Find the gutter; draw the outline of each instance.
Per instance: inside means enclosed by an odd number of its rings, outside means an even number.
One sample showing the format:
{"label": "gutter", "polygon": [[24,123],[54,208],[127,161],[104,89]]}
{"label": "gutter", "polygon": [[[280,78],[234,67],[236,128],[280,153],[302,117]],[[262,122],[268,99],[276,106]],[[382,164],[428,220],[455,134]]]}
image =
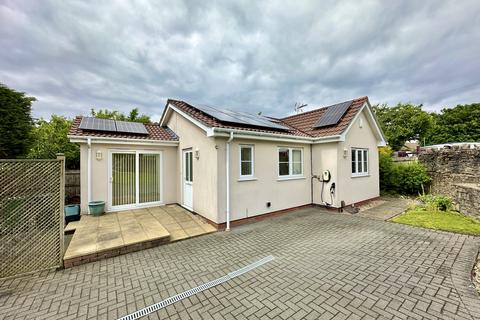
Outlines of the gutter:
{"label": "gutter", "polygon": [[235,133],[237,138],[251,139],[262,140],[294,141],[300,143],[305,143],[310,144],[314,143],[331,142],[342,141],[342,135],[335,135],[323,137],[308,137],[291,135],[279,134],[268,133],[264,132],[252,131],[252,132],[244,130],[223,128],[213,127],[208,130],[207,136],[211,137],[215,136],[222,137],[229,137],[231,133]]}
{"label": "gutter", "polygon": [[230,136],[226,143],[226,231],[230,231],[230,144],[234,137],[232,132],[230,132]]}
{"label": "gutter", "polygon": [[165,145],[178,145],[180,141],[170,140],[163,140],[143,139],[121,138],[106,137],[88,136],[83,136],[67,135],[67,139],[68,137],[72,143],[83,143],[88,142],[89,138],[93,143],[102,143],[109,144],[107,143],[116,144],[134,144]]}
{"label": "gutter", "polygon": [[92,183],[92,163],[91,165],[92,157],[91,142],[91,138],[88,138],[87,141],[88,149],[87,168],[87,190],[88,197],[87,195],[88,200],[88,204],[87,205],[92,201],[92,189],[91,191]]}

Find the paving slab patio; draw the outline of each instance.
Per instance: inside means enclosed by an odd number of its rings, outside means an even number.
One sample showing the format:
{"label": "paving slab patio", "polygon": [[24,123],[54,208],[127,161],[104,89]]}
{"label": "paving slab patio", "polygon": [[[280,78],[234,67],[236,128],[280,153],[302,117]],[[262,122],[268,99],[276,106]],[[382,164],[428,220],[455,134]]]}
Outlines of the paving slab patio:
{"label": "paving slab patio", "polygon": [[[142,244],[147,244],[150,248],[154,244],[158,244],[175,241],[217,231],[214,227],[198,216],[191,213],[176,204],[167,206],[148,208],[108,213],[98,217],[85,215],[71,227],[67,226],[68,232],[75,231],[68,247],[65,253],[64,260],[66,267],[91,261],[108,256],[113,256],[124,252],[120,248],[142,249]],[[123,250],[126,252],[135,250]],[[82,257],[90,257],[83,260]]]}
{"label": "paving slab patio", "polygon": [[397,197],[382,197],[379,205],[369,207],[365,210],[361,209],[357,216],[359,216],[386,221],[406,211],[408,207],[412,202],[412,200],[407,198]]}

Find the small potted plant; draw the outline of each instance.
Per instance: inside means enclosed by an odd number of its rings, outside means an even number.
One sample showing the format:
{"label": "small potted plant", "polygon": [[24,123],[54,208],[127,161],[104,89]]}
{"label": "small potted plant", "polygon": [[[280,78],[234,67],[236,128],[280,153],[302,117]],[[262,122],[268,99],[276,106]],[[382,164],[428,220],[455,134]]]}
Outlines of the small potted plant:
{"label": "small potted plant", "polygon": [[99,216],[103,214],[104,212],[105,205],[105,201],[92,201],[90,202],[89,203],[89,212],[94,216]]}

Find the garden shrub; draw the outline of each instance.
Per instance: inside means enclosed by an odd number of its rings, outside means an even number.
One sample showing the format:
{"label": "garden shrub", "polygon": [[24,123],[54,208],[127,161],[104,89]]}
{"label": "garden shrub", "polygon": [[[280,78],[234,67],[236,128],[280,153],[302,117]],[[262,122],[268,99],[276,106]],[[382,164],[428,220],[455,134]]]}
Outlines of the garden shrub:
{"label": "garden shrub", "polygon": [[[393,165],[392,155],[393,153],[389,147],[383,147],[379,149],[379,163],[380,183],[380,187],[382,191],[386,191],[391,189],[394,169],[393,170],[394,163]],[[392,191],[394,190],[389,190]]]}
{"label": "garden shrub", "polygon": [[431,179],[426,170],[424,166],[419,163],[415,162],[413,163],[406,163],[394,164],[393,177],[393,186],[398,193],[403,194],[419,194],[423,189],[425,185],[429,183]]}
{"label": "garden shrub", "polygon": [[443,195],[434,195],[429,194],[425,195],[421,195],[418,199],[422,202],[421,208],[426,210],[429,211],[449,211],[453,209],[453,204],[452,200],[448,197]]}
{"label": "garden shrub", "polygon": [[382,192],[398,193],[407,195],[420,194],[423,190],[423,189],[431,180],[425,168],[422,164],[417,162],[405,163],[394,163],[391,156],[392,154],[391,149],[387,148],[380,148],[379,153],[380,186]]}

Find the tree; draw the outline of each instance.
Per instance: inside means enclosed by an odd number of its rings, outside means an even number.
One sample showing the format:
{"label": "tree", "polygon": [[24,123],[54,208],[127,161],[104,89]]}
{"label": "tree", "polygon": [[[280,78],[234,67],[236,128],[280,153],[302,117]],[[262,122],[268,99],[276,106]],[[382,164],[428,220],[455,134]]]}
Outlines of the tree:
{"label": "tree", "polygon": [[434,124],[431,129],[427,132],[426,138],[427,144],[435,144],[451,142],[480,142],[480,103],[474,103],[476,104],[458,105],[453,108],[446,108],[441,110],[440,114],[434,114]]}
{"label": "tree", "polygon": [[31,116],[31,110],[32,102],[37,100],[33,97],[28,97],[25,93],[16,91],[0,83],[0,158],[17,158],[23,156],[27,153],[30,142],[30,135],[33,123]]}
{"label": "tree", "polygon": [[80,166],[80,160],[79,147],[77,144],[71,143],[67,137],[72,121],[62,116],[52,115],[50,121],[42,119],[37,120],[32,131],[32,145],[28,154],[28,158],[46,159],[51,158],[55,158],[57,153],[64,153],[66,160],[66,167],[70,169],[78,169]]}
{"label": "tree", "polygon": [[91,115],[97,118],[104,119],[112,119],[116,120],[125,121],[140,122],[146,124],[150,123],[150,117],[144,114],[140,115],[138,108],[134,108],[130,111],[128,115],[126,115],[116,110],[100,109],[97,112],[93,107],[91,110]]}
{"label": "tree", "polygon": [[433,123],[432,114],[422,110],[422,105],[404,104],[400,103],[393,107],[390,107],[385,104],[373,106],[374,111],[384,132],[390,147],[395,151],[400,150],[404,145],[406,141],[417,139],[422,140],[430,129]]}

